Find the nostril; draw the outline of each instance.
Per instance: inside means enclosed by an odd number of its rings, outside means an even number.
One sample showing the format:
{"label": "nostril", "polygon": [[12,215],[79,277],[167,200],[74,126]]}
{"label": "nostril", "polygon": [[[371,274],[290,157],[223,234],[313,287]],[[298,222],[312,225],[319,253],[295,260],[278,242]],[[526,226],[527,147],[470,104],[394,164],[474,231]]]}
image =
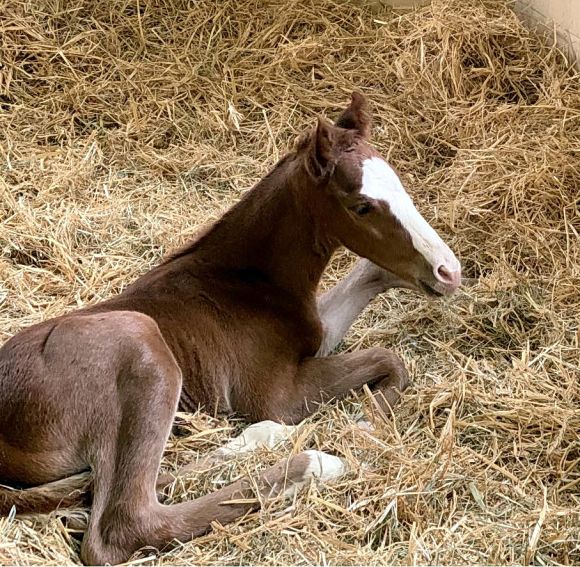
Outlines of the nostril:
{"label": "nostril", "polygon": [[437,275],[440,280],[445,283],[453,283],[454,279],[453,275],[444,265],[440,265],[437,269]]}

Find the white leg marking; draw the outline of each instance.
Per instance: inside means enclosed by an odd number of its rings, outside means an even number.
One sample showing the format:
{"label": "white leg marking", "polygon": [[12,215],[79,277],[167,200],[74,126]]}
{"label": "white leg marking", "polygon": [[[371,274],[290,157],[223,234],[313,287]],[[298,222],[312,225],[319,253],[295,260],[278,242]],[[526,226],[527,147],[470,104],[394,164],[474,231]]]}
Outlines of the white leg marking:
{"label": "white leg marking", "polygon": [[318,480],[326,483],[340,478],[348,471],[348,467],[343,459],[320,451],[313,450],[309,450],[304,452],[309,456],[309,463],[300,482],[295,483],[284,492],[284,497],[293,497],[298,491],[306,486],[313,480]]}
{"label": "white leg marking", "polygon": [[356,425],[361,429],[368,432],[374,432],[376,429],[372,423],[364,417],[362,418],[356,422]]}
{"label": "white leg marking", "polygon": [[291,436],[297,428],[296,426],[288,426],[271,421],[264,421],[252,425],[245,429],[243,433],[227,442],[224,446],[216,450],[216,455],[223,458],[232,457],[236,455],[245,454],[255,451],[260,447],[272,448],[291,437]]}

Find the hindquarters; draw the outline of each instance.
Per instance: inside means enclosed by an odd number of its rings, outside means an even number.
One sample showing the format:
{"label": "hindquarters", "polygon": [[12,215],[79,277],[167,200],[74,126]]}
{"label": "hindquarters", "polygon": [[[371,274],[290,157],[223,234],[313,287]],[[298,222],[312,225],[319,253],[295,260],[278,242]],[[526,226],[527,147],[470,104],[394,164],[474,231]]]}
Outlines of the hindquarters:
{"label": "hindquarters", "polygon": [[[29,487],[51,482],[92,468],[97,460],[107,459],[106,452],[111,451],[109,437],[116,435],[120,424],[120,408],[127,396],[140,397],[135,383],[143,366],[158,365],[161,373],[167,369],[179,380],[179,371],[153,320],[142,314],[130,312],[112,312],[97,314],[73,314],[31,328],[12,338],[0,351],[0,484],[18,487]],[[128,394],[127,382],[134,385]],[[161,353],[160,360],[156,360],[157,352]]]}
{"label": "hindquarters", "polygon": [[71,348],[70,337],[65,337],[73,325],[68,319],[58,319],[28,329],[8,341],[0,351],[0,456],[0,483],[19,486],[29,486],[45,483],[83,470],[86,466],[79,454],[80,431],[84,431],[86,424],[86,408],[83,400],[91,381],[84,367],[74,363],[78,356]]}

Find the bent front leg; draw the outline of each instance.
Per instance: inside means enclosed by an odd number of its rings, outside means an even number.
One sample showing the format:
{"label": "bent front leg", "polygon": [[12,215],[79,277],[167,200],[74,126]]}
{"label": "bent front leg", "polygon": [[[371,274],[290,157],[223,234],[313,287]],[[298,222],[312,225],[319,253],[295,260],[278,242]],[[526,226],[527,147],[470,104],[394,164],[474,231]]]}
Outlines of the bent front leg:
{"label": "bent front leg", "polygon": [[314,412],[319,404],[335,399],[343,398],[351,391],[368,385],[375,394],[375,399],[385,413],[390,414],[394,405],[400,397],[400,393],[409,386],[409,378],[403,362],[395,353],[383,348],[373,348],[365,350],[320,358],[313,357],[305,359],[299,366],[292,384],[273,384],[269,398],[263,406],[265,408],[263,418],[275,419],[287,423],[298,423]]}
{"label": "bent front leg", "polygon": [[400,287],[405,284],[394,275],[380,268],[368,260],[360,259],[351,272],[331,289],[323,294],[318,299],[318,312],[323,325],[324,333],[322,343],[316,356],[320,357],[329,355],[340,342],[363,310],[377,295],[391,288]]}

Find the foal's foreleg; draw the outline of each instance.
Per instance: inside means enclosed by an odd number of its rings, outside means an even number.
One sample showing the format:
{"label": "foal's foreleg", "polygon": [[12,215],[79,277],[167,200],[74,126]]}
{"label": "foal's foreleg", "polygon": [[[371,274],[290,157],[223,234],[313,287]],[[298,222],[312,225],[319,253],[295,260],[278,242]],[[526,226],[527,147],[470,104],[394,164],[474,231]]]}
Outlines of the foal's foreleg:
{"label": "foal's foreleg", "polygon": [[362,311],[377,295],[391,288],[399,287],[403,284],[397,277],[382,269],[366,259],[360,259],[351,272],[331,289],[323,294],[318,299],[318,309],[324,331],[323,341],[316,356],[326,356],[332,352],[343,338]]}
{"label": "foal's foreleg", "polygon": [[274,384],[267,405],[267,415],[273,419],[277,419],[289,423],[297,423],[315,411],[318,404],[345,397],[351,390],[356,390],[367,384],[376,394],[375,399],[385,413],[390,414],[401,393],[409,384],[408,374],[401,359],[394,352],[381,348],[372,348],[366,350],[319,358],[314,357],[305,359],[299,366],[292,384]]}

